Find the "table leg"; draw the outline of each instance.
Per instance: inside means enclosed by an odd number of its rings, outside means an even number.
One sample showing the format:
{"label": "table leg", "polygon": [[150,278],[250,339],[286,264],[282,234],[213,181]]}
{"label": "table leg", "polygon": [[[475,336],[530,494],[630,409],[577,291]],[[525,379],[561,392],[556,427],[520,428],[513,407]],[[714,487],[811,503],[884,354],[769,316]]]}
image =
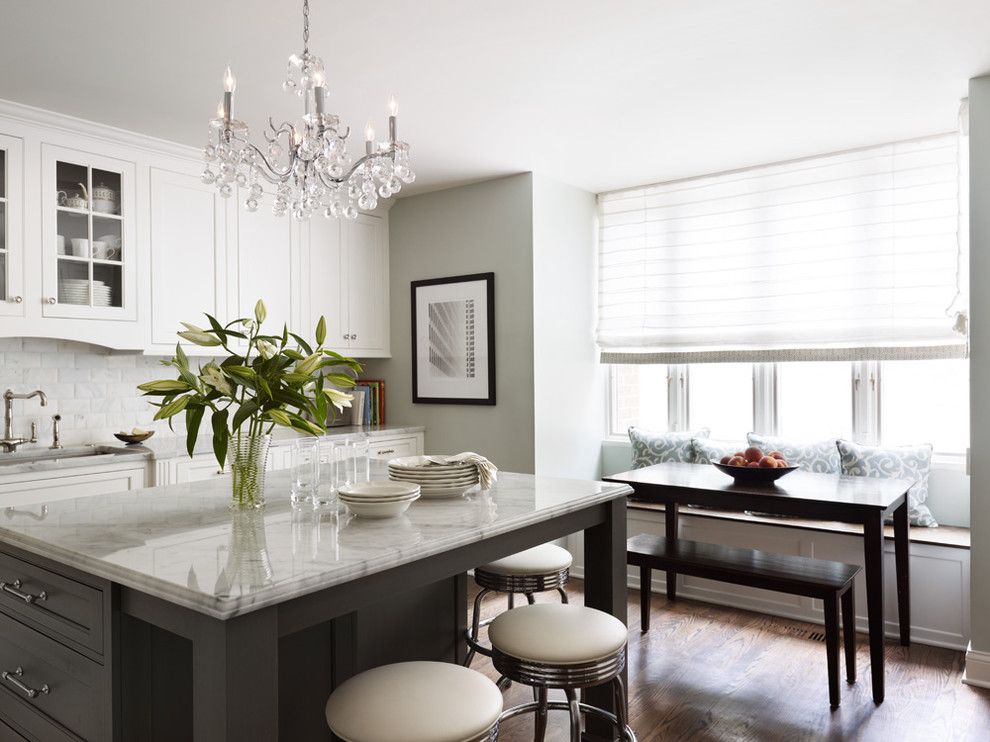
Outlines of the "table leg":
{"label": "table leg", "polygon": [[278,740],[278,632],[276,607],[271,607],[223,621],[202,616],[199,621],[193,640],[193,733],[195,742],[211,742],[251,740]]}
{"label": "table leg", "polygon": [[910,646],[910,595],[909,572],[909,528],[907,500],[893,512],[895,551],[896,580],[900,642],[904,646]]}
{"label": "table leg", "polygon": [[883,573],[883,515],[878,513],[874,516],[870,516],[864,524],[865,572],[873,696],[874,702],[879,705],[884,699],[884,648]]}
{"label": "table leg", "polygon": [[[677,502],[666,502],[664,516],[665,520],[665,535],[668,545],[671,547],[675,546],[678,539],[678,528],[679,514]],[[665,572],[666,588],[666,593],[669,600],[673,602],[676,598],[676,579],[677,575],[675,571],[669,570]]]}
{"label": "table leg", "polygon": [[[626,540],[626,503],[624,497],[603,504],[606,514],[605,521],[584,531],[585,593],[585,605],[603,611],[619,618],[623,623],[627,623]],[[585,689],[582,693],[584,702],[608,710],[613,710],[613,694],[610,684]],[[599,718],[588,716],[585,739],[613,739],[611,726]],[[627,688],[627,668],[623,668],[622,678]]]}

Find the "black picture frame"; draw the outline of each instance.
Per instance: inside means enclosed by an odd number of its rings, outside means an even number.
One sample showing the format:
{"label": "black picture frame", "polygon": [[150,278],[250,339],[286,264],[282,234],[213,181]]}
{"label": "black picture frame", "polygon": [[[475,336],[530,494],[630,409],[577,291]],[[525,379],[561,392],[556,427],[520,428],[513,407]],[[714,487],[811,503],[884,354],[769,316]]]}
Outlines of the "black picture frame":
{"label": "black picture frame", "polygon": [[[412,387],[413,403],[473,405],[485,405],[492,406],[496,404],[495,310],[494,301],[494,272],[473,274],[421,280],[411,282],[411,293]],[[487,370],[487,389],[477,396],[446,396],[421,390],[419,367],[421,362],[420,352],[428,353],[430,349],[419,347],[417,306],[420,293],[439,286],[448,286],[454,284],[473,284],[479,282],[485,282],[484,292],[486,317],[480,323],[487,328],[487,362],[484,366]]]}

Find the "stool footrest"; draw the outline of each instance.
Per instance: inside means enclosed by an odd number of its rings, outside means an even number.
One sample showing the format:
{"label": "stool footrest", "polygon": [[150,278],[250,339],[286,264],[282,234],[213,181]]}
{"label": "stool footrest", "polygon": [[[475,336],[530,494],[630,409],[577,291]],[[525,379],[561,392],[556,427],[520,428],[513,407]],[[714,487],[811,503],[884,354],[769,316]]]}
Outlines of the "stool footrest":
{"label": "stool footrest", "polygon": [[[503,712],[499,719],[499,724],[510,718],[537,711],[540,706],[539,702],[533,701],[513,707]],[[583,713],[595,715],[608,721],[618,730],[619,722],[615,715],[601,708],[583,703],[578,703],[579,708]],[[562,701],[547,701],[546,708],[553,711],[570,711],[569,703]],[[624,730],[619,730],[622,734],[622,740],[629,742],[637,742],[636,733],[627,725]]]}

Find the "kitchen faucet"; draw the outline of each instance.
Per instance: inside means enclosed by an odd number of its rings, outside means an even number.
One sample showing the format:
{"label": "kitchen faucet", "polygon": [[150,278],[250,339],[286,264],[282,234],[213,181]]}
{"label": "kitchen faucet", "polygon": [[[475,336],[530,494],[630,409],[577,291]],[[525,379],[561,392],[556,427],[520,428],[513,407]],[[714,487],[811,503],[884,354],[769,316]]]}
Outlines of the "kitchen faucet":
{"label": "kitchen faucet", "polygon": [[36,390],[28,394],[16,394],[10,388],[3,393],[4,404],[4,436],[0,441],[0,445],[6,453],[16,452],[17,447],[24,443],[33,443],[37,441],[36,424],[32,424],[32,431],[31,438],[14,438],[13,433],[13,424],[12,415],[14,399],[29,399],[35,397],[39,397],[41,406],[47,406],[47,396],[42,390]]}

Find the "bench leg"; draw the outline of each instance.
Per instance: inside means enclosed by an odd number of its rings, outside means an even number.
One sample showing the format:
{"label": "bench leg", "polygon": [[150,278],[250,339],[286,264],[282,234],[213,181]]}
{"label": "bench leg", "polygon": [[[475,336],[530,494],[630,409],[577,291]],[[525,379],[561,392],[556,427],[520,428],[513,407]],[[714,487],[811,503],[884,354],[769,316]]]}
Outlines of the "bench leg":
{"label": "bench leg", "polygon": [[851,585],[841,597],[842,627],[845,650],[846,678],[849,684],[856,683],[856,639],[854,597],[854,589]]}
{"label": "bench leg", "polygon": [[641,631],[644,632],[648,631],[650,627],[650,611],[652,570],[650,566],[646,565],[640,565],[640,580],[641,584],[640,591],[641,625]]}
{"label": "bench leg", "polygon": [[839,605],[836,595],[832,594],[824,599],[824,610],[828,680],[830,707],[835,708],[839,706]]}

